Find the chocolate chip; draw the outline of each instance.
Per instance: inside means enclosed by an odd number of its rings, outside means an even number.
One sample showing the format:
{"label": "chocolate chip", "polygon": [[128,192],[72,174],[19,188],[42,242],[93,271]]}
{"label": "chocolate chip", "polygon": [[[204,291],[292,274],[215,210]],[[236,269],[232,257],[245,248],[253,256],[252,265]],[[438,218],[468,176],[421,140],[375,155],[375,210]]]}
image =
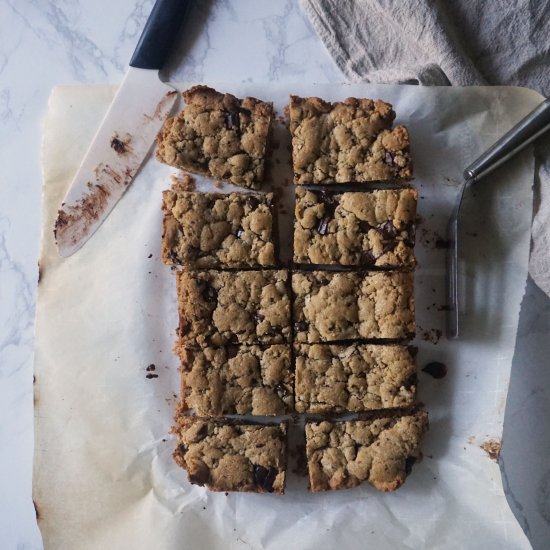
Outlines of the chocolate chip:
{"label": "chocolate chip", "polygon": [[257,197],[250,195],[249,194],[246,198],[246,205],[252,209],[256,209],[260,203],[259,199]]}
{"label": "chocolate chip", "polygon": [[318,194],[319,199],[323,203],[324,207],[324,212],[325,216],[333,217],[336,208],[338,204],[333,195],[326,192],[327,191],[323,191]]}
{"label": "chocolate chip", "polygon": [[225,124],[228,129],[237,128],[239,127],[239,114],[234,112],[230,112],[226,114],[225,119]]}
{"label": "chocolate chip", "polygon": [[179,258],[177,253],[175,250],[171,249],[169,252],[169,257],[173,264],[178,264],[179,262]]}
{"label": "chocolate chip", "polygon": [[212,303],[217,301],[217,291],[209,284],[205,281],[202,281],[202,289],[201,293],[204,300],[208,302]]}
{"label": "chocolate chip", "polygon": [[259,313],[255,313],[253,316],[254,319],[257,324],[261,323],[265,318],[265,316]]}
{"label": "chocolate chip", "polygon": [[[200,255],[201,251],[200,248],[193,246],[189,246],[188,250],[188,254],[190,259],[197,259]],[[179,263],[179,259],[177,255],[178,254],[174,254],[174,257],[172,257],[173,263]]]}
{"label": "chocolate chip", "polygon": [[412,472],[412,468],[415,463],[417,459],[414,457],[410,456],[406,458],[405,463],[405,472],[407,476]]}
{"label": "chocolate chip", "polygon": [[296,321],[294,324],[294,328],[295,332],[300,332],[304,331],[308,329],[308,322],[306,321]]}
{"label": "chocolate chip", "polygon": [[440,362],[431,362],[425,366],[422,370],[433,377],[433,378],[440,379],[445,377],[447,373],[447,369],[446,365]]}
{"label": "chocolate chip", "polygon": [[177,446],[176,451],[176,453],[179,454],[183,455],[184,454],[187,452],[187,446],[182,443],[181,443]]}
{"label": "chocolate chip", "polygon": [[395,248],[397,245],[397,241],[395,240],[391,240],[383,244],[383,253],[392,252]]}
{"label": "chocolate chip", "polygon": [[277,394],[283,398],[288,396],[289,394],[288,388],[282,383],[278,383],[274,388]]}
{"label": "chocolate chip", "polygon": [[359,220],[359,227],[362,232],[367,233],[368,233],[369,230],[373,228],[373,226],[366,221],[365,220],[361,220],[360,222]]}
{"label": "chocolate chip", "polygon": [[210,477],[210,472],[205,464],[201,463],[202,464],[194,464],[195,468],[192,472],[188,470],[189,481],[194,484],[203,485],[209,481]]}
{"label": "chocolate chip", "polygon": [[155,371],[156,367],[154,364],[151,364],[147,366],[146,369],[147,372]]}
{"label": "chocolate chip", "polygon": [[248,116],[251,116],[252,114],[252,112],[248,109],[241,107],[239,107],[239,112]]}
{"label": "chocolate chip", "polygon": [[391,221],[387,221],[381,226],[380,226],[379,230],[384,238],[385,239],[394,239],[397,235],[397,230],[393,223]]}
{"label": "chocolate chip", "polygon": [[410,388],[411,386],[415,386],[417,383],[417,375],[418,374],[414,373],[405,380],[402,385],[406,388]]}
{"label": "chocolate chip", "polygon": [[360,263],[362,265],[375,265],[376,259],[376,258],[372,252],[373,251],[365,251],[361,254]]}
{"label": "chocolate chip", "polygon": [[199,429],[196,434],[196,436],[202,438],[207,435],[208,431],[208,427],[207,423],[203,423]]}
{"label": "chocolate chip", "polygon": [[261,488],[270,493],[274,491],[273,484],[276,478],[277,474],[277,470],[271,467],[267,468],[257,465],[253,465],[253,477],[255,485]]}
{"label": "chocolate chip", "polygon": [[227,358],[230,359],[236,357],[238,353],[238,346],[234,345],[228,345],[226,349],[227,354]]}
{"label": "chocolate chip", "polygon": [[244,233],[244,229],[241,227],[239,227],[236,232],[236,236],[237,238],[241,238]]}
{"label": "chocolate chip", "polygon": [[149,372],[146,376],[147,379],[151,379],[158,378],[158,375],[156,374],[150,373]]}
{"label": "chocolate chip", "polygon": [[316,228],[316,230],[320,235],[324,235],[327,233],[328,229],[328,224],[330,220],[330,217],[326,216],[324,216],[319,222]]}

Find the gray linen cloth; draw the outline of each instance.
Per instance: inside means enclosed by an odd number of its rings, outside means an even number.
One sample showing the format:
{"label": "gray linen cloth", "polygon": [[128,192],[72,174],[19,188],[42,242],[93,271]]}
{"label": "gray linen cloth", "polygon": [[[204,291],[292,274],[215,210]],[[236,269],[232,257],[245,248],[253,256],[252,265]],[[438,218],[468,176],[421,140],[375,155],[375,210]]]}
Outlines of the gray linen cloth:
{"label": "gray linen cloth", "polygon": [[[532,88],[546,97],[550,94],[550,0],[301,0],[302,7],[335,62],[350,81],[418,83],[424,85],[514,85]],[[550,139],[548,135],[537,143],[535,150],[537,164],[530,272],[537,285],[550,297]]]}

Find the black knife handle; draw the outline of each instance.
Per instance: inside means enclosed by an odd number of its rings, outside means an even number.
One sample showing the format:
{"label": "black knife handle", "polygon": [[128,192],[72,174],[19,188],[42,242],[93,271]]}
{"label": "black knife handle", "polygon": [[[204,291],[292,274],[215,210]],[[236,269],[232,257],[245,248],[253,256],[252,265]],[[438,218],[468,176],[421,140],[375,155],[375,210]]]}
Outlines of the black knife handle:
{"label": "black knife handle", "polygon": [[130,66],[138,68],[160,70],[166,61],[185,16],[190,0],[157,0],[150,14],[130,62]]}

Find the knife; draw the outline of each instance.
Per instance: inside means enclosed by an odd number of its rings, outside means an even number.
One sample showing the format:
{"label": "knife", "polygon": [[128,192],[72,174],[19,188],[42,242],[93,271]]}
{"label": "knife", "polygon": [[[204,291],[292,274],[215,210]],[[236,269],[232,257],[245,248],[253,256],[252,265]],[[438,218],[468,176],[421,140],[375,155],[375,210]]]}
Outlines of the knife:
{"label": "knife", "polygon": [[60,256],[67,257],[77,251],[93,234],[105,219],[129,186],[148,153],[160,128],[172,109],[178,96],[176,89],[159,80],[159,72],[167,58],[184,19],[189,4],[189,0],[157,0],[148,19],[130,62],[129,68],[83,160],[58,211],[54,229],[54,235]]}

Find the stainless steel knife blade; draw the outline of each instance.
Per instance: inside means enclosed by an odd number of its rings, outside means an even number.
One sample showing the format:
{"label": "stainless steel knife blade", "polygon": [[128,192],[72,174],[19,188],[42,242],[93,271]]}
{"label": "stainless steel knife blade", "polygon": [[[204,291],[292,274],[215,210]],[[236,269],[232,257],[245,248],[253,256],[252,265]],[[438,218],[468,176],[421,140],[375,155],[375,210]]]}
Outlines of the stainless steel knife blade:
{"label": "stainless steel knife blade", "polygon": [[159,79],[159,72],[169,54],[174,40],[180,28],[189,4],[188,0],[157,0],[149,17],[132,58],[129,69],[80,166],[59,209],[54,228],[54,237],[61,256],[69,256],[81,247],[99,227],[128,188],[147,155],[161,127],[175,103],[178,95],[175,89]]}
{"label": "stainless steel knife blade", "polygon": [[177,99],[177,91],[159,80],[158,71],[131,67],[127,73],[72,182],[58,213],[54,229],[55,239],[61,256],[71,256],[96,231],[129,186],[151,147],[157,134]]}

